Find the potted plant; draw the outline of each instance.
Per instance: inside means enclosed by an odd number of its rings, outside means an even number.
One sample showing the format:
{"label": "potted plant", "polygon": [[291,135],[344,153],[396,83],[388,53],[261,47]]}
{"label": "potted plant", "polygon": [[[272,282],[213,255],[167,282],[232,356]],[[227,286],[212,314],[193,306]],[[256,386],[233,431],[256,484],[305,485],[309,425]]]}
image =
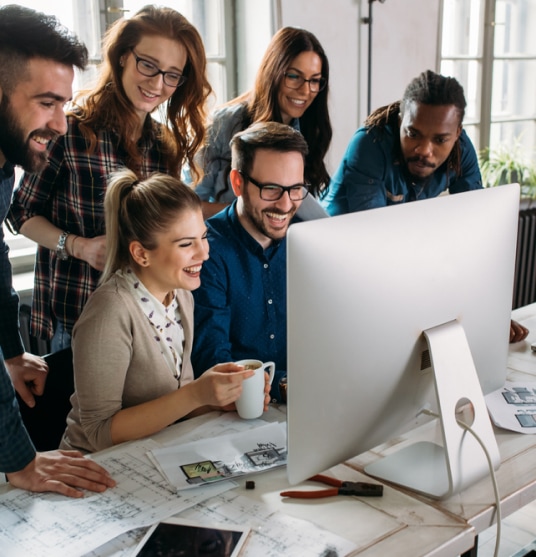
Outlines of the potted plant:
{"label": "potted plant", "polygon": [[527,155],[519,139],[516,139],[512,145],[501,144],[496,148],[490,150],[489,148],[483,150],[479,155],[479,161],[484,187],[491,187],[516,182],[520,184],[521,188],[521,197],[531,201],[536,199],[536,153],[532,158]]}

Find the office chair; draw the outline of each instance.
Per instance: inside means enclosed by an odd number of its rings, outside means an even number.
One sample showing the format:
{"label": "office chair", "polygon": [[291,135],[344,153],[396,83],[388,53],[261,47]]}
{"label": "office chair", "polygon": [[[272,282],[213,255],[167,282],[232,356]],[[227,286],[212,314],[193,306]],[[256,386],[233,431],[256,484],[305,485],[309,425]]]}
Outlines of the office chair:
{"label": "office chair", "polygon": [[35,396],[36,404],[34,408],[30,408],[17,396],[21,415],[26,428],[37,450],[44,451],[57,449],[66,427],[66,417],[71,408],[70,397],[74,391],[73,358],[72,349],[68,347],[60,351],[43,356],[49,367],[48,375],[43,395]]}

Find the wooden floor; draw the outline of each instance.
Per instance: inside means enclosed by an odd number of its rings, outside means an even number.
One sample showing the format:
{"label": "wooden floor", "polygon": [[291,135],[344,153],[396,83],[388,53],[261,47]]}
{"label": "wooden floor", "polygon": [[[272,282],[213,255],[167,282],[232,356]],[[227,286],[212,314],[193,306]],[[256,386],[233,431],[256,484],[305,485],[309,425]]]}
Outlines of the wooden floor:
{"label": "wooden floor", "polygon": [[[501,540],[499,553],[499,557],[521,557],[532,551],[536,551],[536,500],[515,513],[503,519],[502,524]],[[495,547],[496,529],[493,527],[480,534],[479,539],[478,557],[493,557]]]}

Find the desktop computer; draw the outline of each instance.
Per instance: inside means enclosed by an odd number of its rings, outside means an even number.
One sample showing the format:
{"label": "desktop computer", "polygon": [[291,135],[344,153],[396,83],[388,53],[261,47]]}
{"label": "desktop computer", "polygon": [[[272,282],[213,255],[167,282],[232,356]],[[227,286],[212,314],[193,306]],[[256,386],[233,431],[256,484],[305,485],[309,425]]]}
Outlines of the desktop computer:
{"label": "desktop computer", "polygon": [[474,437],[457,423],[459,407],[472,408],[473,427],[487,447],[494,467],[501,461],[482,395],[503,386],[506,372],[519,206],[519,185],[512,184],[292,225],[287,237],[288,386],[288,478],[294,484],[391,439],[414,425],[423,408],[439,416],[443,443],[418,444],[394,457],[394,464],[383,458],[365,471],[433,497],[444,498],[485,476],[489,471],[486,456]]}

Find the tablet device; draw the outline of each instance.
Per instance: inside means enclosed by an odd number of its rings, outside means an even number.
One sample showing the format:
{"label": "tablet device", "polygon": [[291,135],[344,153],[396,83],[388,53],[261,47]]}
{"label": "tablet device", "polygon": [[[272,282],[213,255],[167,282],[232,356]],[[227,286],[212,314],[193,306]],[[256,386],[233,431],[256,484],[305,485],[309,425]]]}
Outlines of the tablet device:
{"label": "tablet device", "polygon": [[133,555],[139,557],[153,557],[157,555],[164,555],[168,557],[238,557],[249,532],[249,527],[234,525],[203,525],[190,521],[172,517],[150,527],[146,534],[135,549]]}

